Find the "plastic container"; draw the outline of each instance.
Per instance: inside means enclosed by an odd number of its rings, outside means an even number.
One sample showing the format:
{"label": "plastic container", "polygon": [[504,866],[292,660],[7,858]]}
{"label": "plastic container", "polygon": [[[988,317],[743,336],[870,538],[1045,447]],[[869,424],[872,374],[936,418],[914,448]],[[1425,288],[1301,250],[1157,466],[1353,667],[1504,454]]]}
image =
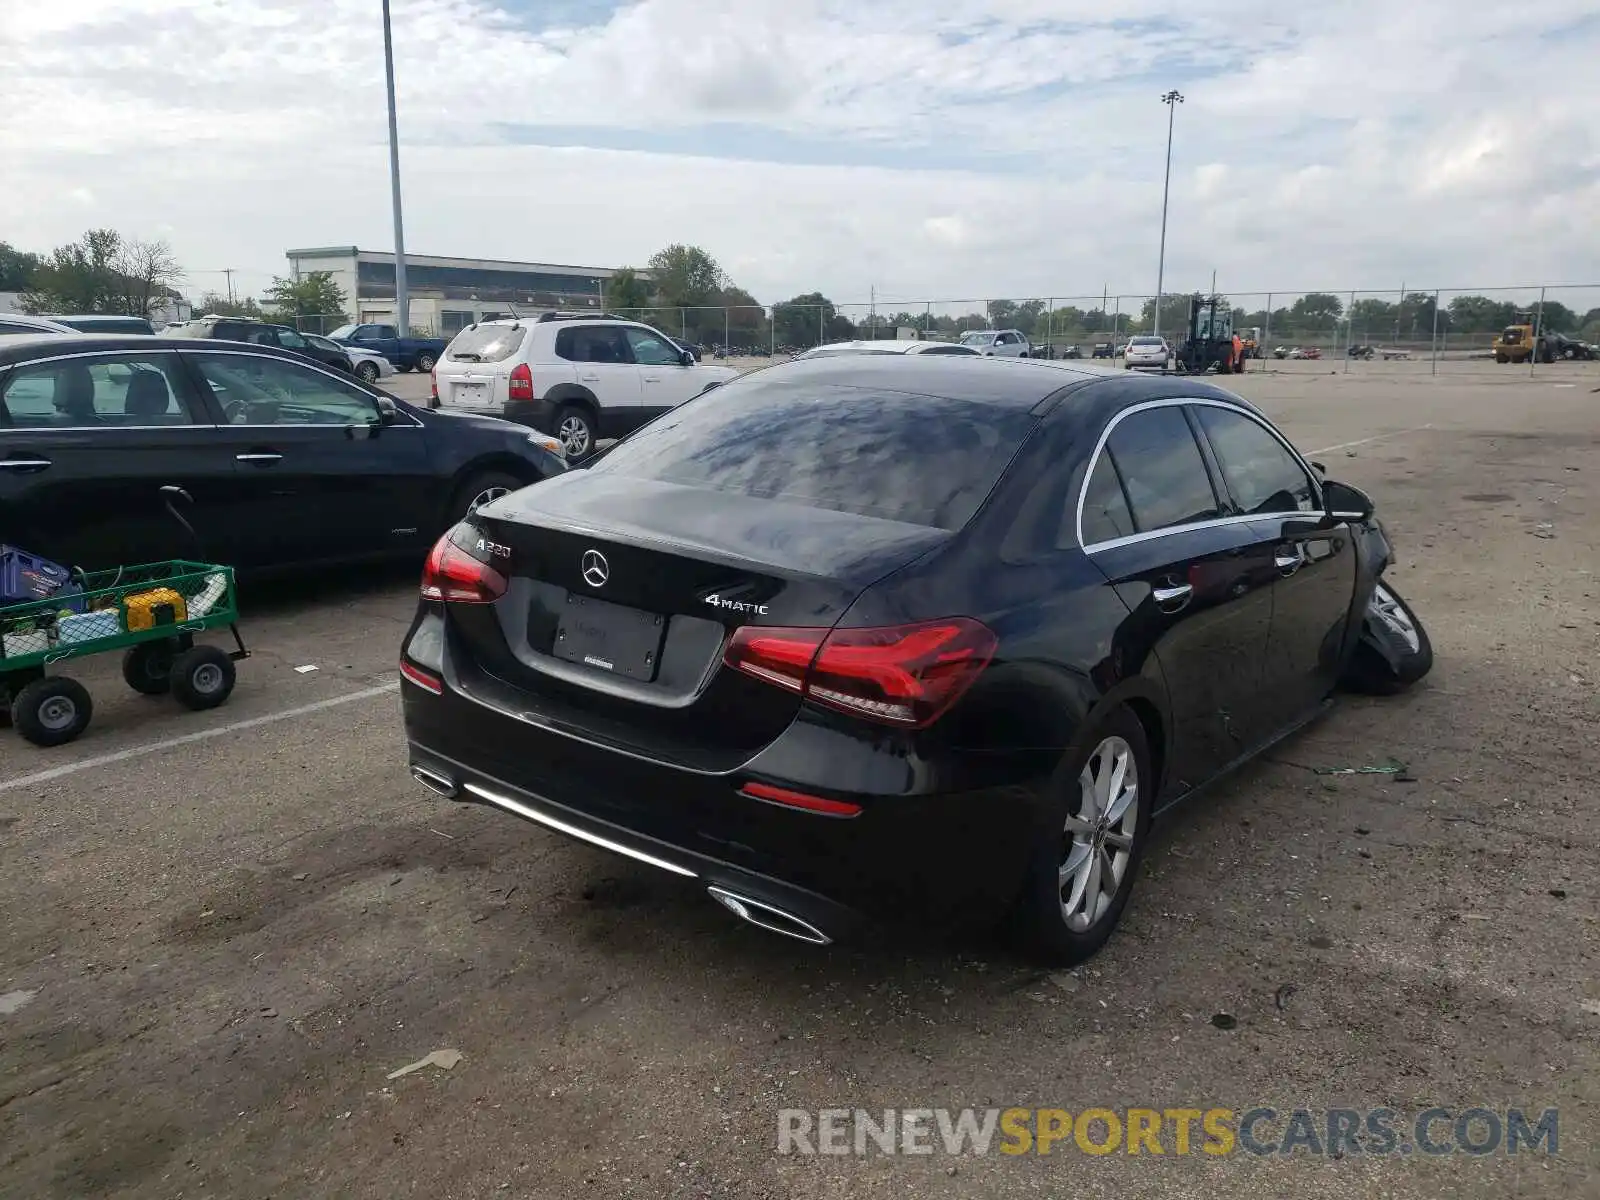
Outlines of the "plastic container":
{"label": "plastic container", "polygon": [[113,637],[122,632],[120,616],[116,609],[105,609],[87,613],[64,615],[58,619],[56,640],[59,645],[77,644],[107,637]]}
{"label": "plastic container", "polygon": [[17,603],[47,599],[57,594],[70,581],[71,573],[66,567],[9,545],[0,545],[0,603]]}
{"label": "plastic container", "polygon": [[142,632],[158,626],[181,623],[187,619],[186,605],[182,595],[171,588],[157,588],[129,596],[124,600],[125,626],[128,632]]}

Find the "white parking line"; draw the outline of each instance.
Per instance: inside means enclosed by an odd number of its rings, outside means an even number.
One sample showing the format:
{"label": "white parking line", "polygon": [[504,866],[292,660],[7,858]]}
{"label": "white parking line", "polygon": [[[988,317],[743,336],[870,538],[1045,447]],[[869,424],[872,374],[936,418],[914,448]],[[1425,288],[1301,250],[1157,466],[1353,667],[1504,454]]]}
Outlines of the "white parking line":
{"label": "white parking line", "polygon": [[1430,423],[1425,425],[1382,434],[1308,451],[1306,455],[1317,455],[1364,445],[1383,440],[1431,429],[1435,427]]}
{"label": "white parking line", "polygon": [[309,704],[213,728],[82,760],[9,780],[0,781],[0,792],[40,784],[89,769],[123,761],[320,711],[348,703],[398,691],[399,682],[395,681]]}

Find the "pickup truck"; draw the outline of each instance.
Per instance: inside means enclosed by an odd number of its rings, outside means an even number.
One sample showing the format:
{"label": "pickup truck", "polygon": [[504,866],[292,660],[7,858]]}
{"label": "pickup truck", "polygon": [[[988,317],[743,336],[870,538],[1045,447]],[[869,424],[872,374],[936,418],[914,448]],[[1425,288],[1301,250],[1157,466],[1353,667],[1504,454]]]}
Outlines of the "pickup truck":
{"label": "pickup truck", "polygon": [[379,353],[401,371],[416,370],[430,373],[448,345],[447,339],[400,337],[395,326],[386,324],[347,324],[336,329],[328,336],[336,342]]}

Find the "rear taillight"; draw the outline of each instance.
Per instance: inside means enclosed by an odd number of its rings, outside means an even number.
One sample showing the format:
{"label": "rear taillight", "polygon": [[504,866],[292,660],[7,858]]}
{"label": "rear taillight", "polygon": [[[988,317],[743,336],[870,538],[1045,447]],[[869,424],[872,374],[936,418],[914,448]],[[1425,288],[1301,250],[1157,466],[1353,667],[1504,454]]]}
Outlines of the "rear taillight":
{"label": "rear taillight", "polygon": [[982,623],[964,616],[890,627],[839,629],[741,627],[730,640],[723,659],[729,667],[797,693],[819,704],[882,723],[919,728],[933,723],[957,701],[992,659],[998,640]]}
{"label": "rear taillight", "polygon": [[427,559],[421,583],[421,595],[423,599],[470,604],[492,603],[507,591],[507,581],[500,573],[472,556],[452,540],[452,533],[447,533],[434,546]]}
{"label": "rear taillight", "polygon": [[399,665],[399,672],[403,679],[435,695],[442,695],[443,685],[439,677],[407,660],[402,659]]}
{"label": "rear taillight", "polygon": [[431,399],[438,400],[437,377],[437,366],[435,365],[430,371],[430,393]]}
{"label": "rear taillight", "polygon": [[508,394],[510,399],[531,401],[533,397],[533,384],[531,371],[528,365],[524,363],[514,367],[509,377]]}

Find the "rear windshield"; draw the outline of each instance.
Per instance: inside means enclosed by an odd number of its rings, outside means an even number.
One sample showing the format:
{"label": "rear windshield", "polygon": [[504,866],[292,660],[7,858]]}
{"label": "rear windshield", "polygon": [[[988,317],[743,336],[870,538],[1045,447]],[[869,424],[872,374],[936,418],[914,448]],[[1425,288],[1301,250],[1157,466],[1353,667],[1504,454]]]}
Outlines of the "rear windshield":
{"label": "rear windshield", "polygon": [[987,344],[993,341],[997,335],[992,332],[969,332],[962,336],[962,343],[970,345]]}
{"label": "rear windshield", "polygon": [[450,343],[446,355],[451,361],[484,362],[498,362],[507,358],[521,347],[526,331],[521,327],[494,325],[479,325],[461,331]]}
{"label": "rear windshield", "polygon": [[723,492],[732,497],[750,496],[954,531],[964,526],[988,495],[1035,422],[1026,411],[953,399],[815,382],[753,379],[719,387],[647,425],[595,463],[593,470]]}
{"label": "rear windshield", "polygon": [[1131,339],[1131,345],[1138,347],[1158,347],[1163,345],[1163,340],[1158,338],[1150,337],[1138,337]]}

